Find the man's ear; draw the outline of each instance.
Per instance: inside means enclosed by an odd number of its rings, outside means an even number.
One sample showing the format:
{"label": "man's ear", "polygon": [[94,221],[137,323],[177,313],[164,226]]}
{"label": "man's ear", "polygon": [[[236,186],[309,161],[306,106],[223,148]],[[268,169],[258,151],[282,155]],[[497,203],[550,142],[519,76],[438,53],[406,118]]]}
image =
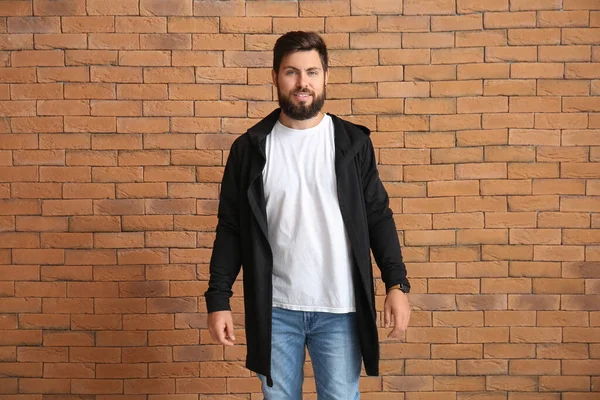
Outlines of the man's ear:
{"label": "man's ear", "polygon": [[277,79],[277,75],[278,75],[276,71],[273,68],[272,73],[272,77],[273,85],[276,87],[278,87]]}

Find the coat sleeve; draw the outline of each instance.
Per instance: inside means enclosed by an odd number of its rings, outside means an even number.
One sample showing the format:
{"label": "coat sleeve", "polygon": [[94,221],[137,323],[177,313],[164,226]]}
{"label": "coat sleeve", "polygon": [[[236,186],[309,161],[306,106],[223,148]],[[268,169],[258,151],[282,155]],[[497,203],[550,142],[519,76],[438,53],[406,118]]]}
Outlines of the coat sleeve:
{"label": "coat sleeve", "polygon": [[376,263],[381,271],[381,275],[387,289],[392,286],[400,283],[410,286],[407,276],[407,272],[402,255],[392,211],[389,207],[389,197],[379,177],[373,145],[369,137],[363,149],[362,166],[362,180],[368,226],[370,246],[374,256]]}
{"label": "coat sleeve", "polygon": [[207,309],[209,313],[217,311],[230,310],[230,298],[233,294],[232,287],[239,273],[241,267],[240,226],[239,196],[240,188],[240,178],[239,143],[235,142],[231,148],[222,180],[218,211],[218,221],[210,264],[210,270],[209,287],[205,294]]}

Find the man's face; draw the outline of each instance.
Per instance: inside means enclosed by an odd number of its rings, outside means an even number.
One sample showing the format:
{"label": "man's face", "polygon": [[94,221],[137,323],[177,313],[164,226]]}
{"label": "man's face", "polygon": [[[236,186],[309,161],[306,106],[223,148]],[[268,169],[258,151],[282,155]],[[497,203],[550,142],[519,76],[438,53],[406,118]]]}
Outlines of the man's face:
{"label": "man's face", "polygon": [[323,107],[325,99],[325,88],[327,81],[328,73],[324,71],[318,52],[315,49],[310,51],[300,51],[289,54],[283,58],[278,74],[273,70],[273,81],[277,88],[279,104],[283,112],[289,117],[296,120],[305,120],[315,117]]}

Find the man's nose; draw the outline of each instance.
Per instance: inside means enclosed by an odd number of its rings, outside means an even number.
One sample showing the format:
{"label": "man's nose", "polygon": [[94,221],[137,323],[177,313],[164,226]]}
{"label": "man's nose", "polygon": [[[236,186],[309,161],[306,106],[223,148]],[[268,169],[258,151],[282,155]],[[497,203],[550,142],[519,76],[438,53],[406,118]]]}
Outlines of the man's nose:
{"label": "man's nose", "polygon": [[299,87],[304,89],[305,88],[308,86],[308,77],[306,73],[302,72],[298,74],[298,85]]}

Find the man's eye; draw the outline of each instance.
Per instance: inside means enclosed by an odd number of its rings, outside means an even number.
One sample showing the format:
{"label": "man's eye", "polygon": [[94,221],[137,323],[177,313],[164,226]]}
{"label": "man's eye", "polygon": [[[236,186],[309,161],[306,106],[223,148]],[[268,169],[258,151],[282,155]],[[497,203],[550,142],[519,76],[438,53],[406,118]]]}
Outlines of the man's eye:
{"label": "man's eye", "polygon": [[312,76],[316,76],[318,73],[315,71],[310,71],[309,70],[308,75]]}
{"label": "man's eye", "polygon": [[288,70],[286,74],[289,75],[295,74],[295,71],[290,70],[289,72]]}

